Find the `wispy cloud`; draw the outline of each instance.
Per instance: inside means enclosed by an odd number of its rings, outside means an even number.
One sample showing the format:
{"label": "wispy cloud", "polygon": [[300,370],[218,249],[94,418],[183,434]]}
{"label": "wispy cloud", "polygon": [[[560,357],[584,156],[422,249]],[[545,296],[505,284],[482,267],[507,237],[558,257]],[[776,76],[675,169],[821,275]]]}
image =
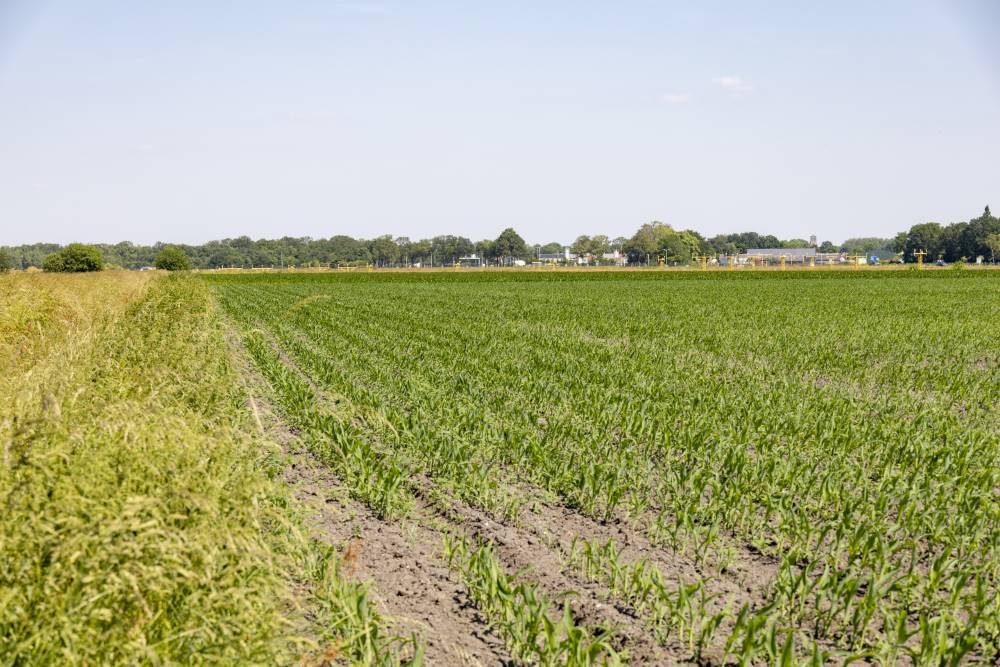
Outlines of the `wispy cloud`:
{"label": "wispy cloud", "polygon": [[743,95],[753,92],[754,86],[749,82],[738,76],[730,75],[716,77],[712,79],[712,83],[728,91],[734,95]]}
{"label": "wispy cloud", "polygon": [[692,95],[689,93],[683,92],[685,93],[665,93],[660,96],[660,100],[665,103],[673,105],[683,105],[689,103],[692,99]]}

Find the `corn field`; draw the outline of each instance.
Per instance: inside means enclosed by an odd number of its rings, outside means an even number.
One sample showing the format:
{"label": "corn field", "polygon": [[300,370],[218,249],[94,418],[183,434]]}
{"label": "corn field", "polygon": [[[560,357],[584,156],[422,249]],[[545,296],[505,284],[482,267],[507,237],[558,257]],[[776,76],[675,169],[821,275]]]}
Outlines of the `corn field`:
{"label": "corn field", "polygon": [[[973,664],[1000,660],[1000,281],[990,273],[861,272],[835,274],[499,274],[217,276],[208,280],[284,417],[351,496],[384,522],[406,522],[421,512],[438,513],[454,571],[506,640],[516,660],[536,664],[612,664],[654,661],[748,664]],[[551,590],[542,615],[552,627],[514,628],[512,619],[539,618],[537,592],[550,573],[529,562],[523,571],[482,572],[505,564],[491,553],[491,538],[465,520],[468,514],[537,536],[564,576],[638,619],[655,648],[632,648],[634,635],[574,612],[574,590]],[[571,520],[576,532],[546,523],[554,510]]]}
{"label": "corn field", "polygon": [[0,665],[180,664],[421,665],[974,665],[1000,662],[1000,275],[989,270],[857,272],[611,272],[239,273],[175,276],[107,272],[95,276],[0,275],[0,506]]}

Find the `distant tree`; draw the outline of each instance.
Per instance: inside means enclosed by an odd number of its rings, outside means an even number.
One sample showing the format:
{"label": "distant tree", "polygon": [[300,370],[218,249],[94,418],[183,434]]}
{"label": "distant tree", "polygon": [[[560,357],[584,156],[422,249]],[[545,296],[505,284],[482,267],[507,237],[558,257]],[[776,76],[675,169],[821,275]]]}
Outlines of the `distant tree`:
{"label": "distant tree", "polygon": [[411,263],[418,262],[422,264],[430,262],[432,256],[431,241],[426,239],[410,243],[409,252],[409,258]]}
{"label": "distant tree", "polygon": [[653,221],[642,226],[624,246],[623,250],[628,255],[629,263],[633,264],[646,262],[647,260],[662,256],[668,262],[689,262],[693,256],[703,251],[714,252],[714,246],[693,230],[676,231],[670,225],[657,221]]}
{"label": "distant tree", "polygon": [[904,260],[910,262],[915,261],[916,257],[914,253],[919,250],[927,253],[926,259],[937,259],[941,253],[941,240],[942,228],[939,223],[930,222],[913,225],[909,231],[904,247]]}
{"label": "distant tree", "polygon": [[583,257],[587,255],[591,252],[591,240],[589,236],[585,235],[577,237],[570,247],[570,252],[577,257]]}
{"label": "distant tree", "polygon": [[982,215],[969,221],[963,232],[960,243],[962,255],[972,258],[980,255],[985,256],[989,254],[994,257],[993,252],[986,240],[993,234],[1000,234],[1000,220],[991,214],[989,206],[986,206]]}
{"label": "distant tree", "polygon": [[474,251],[481,259],[493,259],[496,255],[494,249],[495,242],[489,239],[485,239],[476,242],[474,245]]}
{"label": "distant tree", "polygon": [[[213,249],[208,259],[208,265],[212,268],[237,267],[242,267],[248,265],[248,259],[246,255],[235,248],[225,245],[220,244]],[[295,263],[294,258],[291,254],[287,253],[283,255],[284,264],[287,266]],[[279,265],[281,262],[281,258],[279,258]]]}
{"label": "distant tree", "polygon": [[907,232],[899,232],[893,239],[892,244],[892,248],[895,253],[902,253],[905,251],[906,241],[908,236]]}
{"label": "distant tree", "polygon": [[14,268],[14,260],[11,254],[6,249],[0,248],[0,273],[5,273]]}
{"label": "distant tree", "polygon": [[655,258],[659,249],[658,242],[664,228],[669,229],[669,226],[657,221],[654,221],[641,226],[625,245],[624,249],[629,258],[631,264],[645,262],[650,258]]}
{"label": "distant tree", "polygon": [[998,255],[1000,255],[1000,233],[993,233],[986,236],[985,243],[991,254],[991,262],[995,263]]}
{"label": "distant tree", "polygon": [[850,238],[844,241],[841,248],[846,252],[857,255],[887,257],[895,253],[895,239],[890,238],[870,237],[863,237],[859,238]]}
{"label": "distant tree", "polygon": [[170,271],[182,271],[191,269],[191,263],[185,252],[176,246],[168,245],[163,248],[156,257],[155,262],[155,268]]}
{"label": "distant tree", "polygon": [[611,242],[606,235],[596,235],[591,238],[589,251],[594,257],[599,259],[604,253],[610,252],[611,248]]}
{"label": "distant tree", "polygon": [[104,265],[100,250],[94,246],[75,243],[67,246],[61,250],[46,257],[43,263],[44,270],[54,272],[89,272],[102,270]]}
{"label": "distant tree", "polygon": [[475,246],[468,238],[450,235],[444,235],[435,237],[430,240],[430,250],[435,262],[447,264],[456,262],[460,257],[467,256],[475,251]]}
{"label": "distant tree", "polygon": [[563,252],[564,244],[557,242],[550,242],[540,246],[539,252],[543,254],[558,254]]}
{"label": "distant tree", "polygon": [[387,266],[396,262],[399,258],[400,248],[389,235],[383,235],[369,242],[371,256],[374,263],[380,266]]}
{"label": "distant tree", "polygon": [[526,259],[530,257],[531,253],[526,243],[520,235],[512,228],[505,228],[493,243],[492,252],[494,257],[502,263],[509,259]]}
{"label": "distant tree", "polygon": [[781,242],[781,248],[798,249],[811,247],[808,241],[804,239],[789,239]]}
{"label": "distant tree", "polygon": [[838,252],[838,247],[828,240],[821,243],[818,248],[818,252],[823,253],[834,253]]}

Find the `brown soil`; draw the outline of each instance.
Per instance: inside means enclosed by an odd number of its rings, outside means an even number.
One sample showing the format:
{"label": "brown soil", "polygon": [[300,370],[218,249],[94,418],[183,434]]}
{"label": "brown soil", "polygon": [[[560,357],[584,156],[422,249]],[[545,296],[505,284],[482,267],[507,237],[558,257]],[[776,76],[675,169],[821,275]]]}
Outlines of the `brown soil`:
{"label": "brown soil", "polygon": [[348,573],[370,584],[371,598],[390,623],[392,633],[405,636],[415,632],[425,644],[427,665],[515,665],[503,641],[470,600],[457,576],[449,570],[443,556],[443,538],[446,533],[458,533],[490,543],[507,571],[535,583],[557,608],[567,601],[577,622],[593,630],[612,629],[615,649],[627,652],[632,665],[667,665],[694,664],[689,648],[675,638],[666,646],[658,645],[644,620],[610,594],[605,585],[586,580],[566,567],[566,556],[575,537],[603,543],[613,538],[626,561],[647,559],[669,579],[691,582],[705,577],[709,592],[716,595],[719,608],[731,599],[736,605],[761,600],[762,589],[773,573],[773,564],[745,549],[738,549],[736,562],[724,575],[702,571],[692,560],[655,545],[645,535],[621,522],[600,523],[547,498],[541,490],[517,488],[535,500],[515,525],[497,522],[487,514],[445,496],[429,477],[412,479],[417,503],[410,518],[400,521],[382,521],[362,504],[351,499],[338,478],[303,448],[295,433],[285,425],[262,395],[266,383],[243,355],[235,336],[228,337],[239,367],[250,386],[252,408],[264,433],[280,444],[290,460],[284,475],[296,498],[309,510],[308,525],[316,538],[338,548]]}
{"label": "brown soil", "polygon": [[387,522],[377,518],[361,504],[348,499],[334,476],[305,451],[290,451],[291,463],[285,477],[293,487],[295,496],[312,511],[310,522],[316,537],[340,548],[349,570],[360,580],[370,582],[371,597],[391,623],[393,632],[403,635],[415,633],[425,640],[427,665],[507,665],[513,662],[502,641],[492,630],[470,601],[443,561],[441,532],[421,521]]}

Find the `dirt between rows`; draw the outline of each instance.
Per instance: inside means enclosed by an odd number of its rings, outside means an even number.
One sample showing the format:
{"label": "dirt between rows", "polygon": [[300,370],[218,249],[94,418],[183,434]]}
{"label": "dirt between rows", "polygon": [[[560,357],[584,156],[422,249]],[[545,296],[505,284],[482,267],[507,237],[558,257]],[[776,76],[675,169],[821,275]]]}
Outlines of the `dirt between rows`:
{"label": "dirt between rows", "polygon": [[[432,480],[423,476],[413,479],[417,507],[408,519],[390,522],[377,518],[365,505],[353,500],[331,470],[313,457],[261,394],[267,382],[248,364],[241,363],[262,429],[281,446],[290,461],[284,475],[296,498],[311,511],[308,521],[314,537],[339,549],[351,576],[370,583],[370,596],[382,614],[390,620],[392,632],[404,636],[414,633],[423,639],[427,665],[516,665],[500,636],[473,604],[456,575],[446,565],[443,552],[444,534],[455,533],[489,543],[507,571],[534,583],[553,603],[555,614],[566,600],[577,622],[593,630],[612,629],[615,649],[627,652],[633,665],[671,665],[694,664],[690,649],[675,637],[665,646],[658,645],[645,621],[610,595],[604,584],[592,582],[567,569],[565,559],[575,537],[601,543],[613,538],[626,561],[645,559],[657,567],[669,581],[691,582],[703,578],[719,609],[730,599],[736,608],[744,602],[758,602],[774,567],[748,550],[738,550],[737,563],[723,574],[702,572],[691,560],[652,543],[646,536],[620,522],[600,523],[546,497],[544,491],[529,489],[533,509],[523,512],[515,526],[497,522],[487,514],[455,500],[444,500]],[[718,651],[704,654],[705,662],[718,662]]]}
{"label": "dirt between rows", "polygon": [[[670,665],[693,664],[689,648],[675,638],[666,646],[658,645],[646,623],[626,606],[616,602],[602,584],[584,580],[565,569],[565,556],[574,537],[598,541],[615,539],[627,560],[646,558],[668,576],[692,580],[698,569],[619,526],[602,525],[556,504],[543,503],[517,527],[496,522],[486,514],[457,502],[442,508],[439,491],[431,501],[432,482],[426,478],[415,479],[417,504],[411,518],[394,523],[378,519],[361,503],[351,500],[335,475],[292,440],[283,443],[291,461],[285,475],[297,499],[314,511],[310,523],[316,537],[339,548],[359,579],[370,583],[372,598],[398,634],[415,633],[424,639],[428,665],[516,665],[501,639],[471,602],[455,574],[448,569],[443,557],[443,535],[451,531],[490,543],[506,570],[534,583],[557,606],[568,600],[576,621],[594,631],[607,627],[615,632],[614,648],[627,652],[632,665]],[[748,585],[744,588],[731,577],[711,581],[710,591],[745,600],[760,592]],[[704,657],[713,663],[719,654],[708,651]]]}
{"label": "dirt between rows", "polygon": [[427,665],[515,665],[504,644],[473,604],[442,558],[442,532],[421,521],[387,522],[377,518],[362,504],[349,499],[332,472],[303,450],[287,450],[292,459],[285,478],[292,485],[295,497],[313,511],[310,521],[315,537],[339,548],[355,578],[370,583],[370,596],[382,613],[391,620],[392,632],[403,635],[414,633],[424,639]]}

